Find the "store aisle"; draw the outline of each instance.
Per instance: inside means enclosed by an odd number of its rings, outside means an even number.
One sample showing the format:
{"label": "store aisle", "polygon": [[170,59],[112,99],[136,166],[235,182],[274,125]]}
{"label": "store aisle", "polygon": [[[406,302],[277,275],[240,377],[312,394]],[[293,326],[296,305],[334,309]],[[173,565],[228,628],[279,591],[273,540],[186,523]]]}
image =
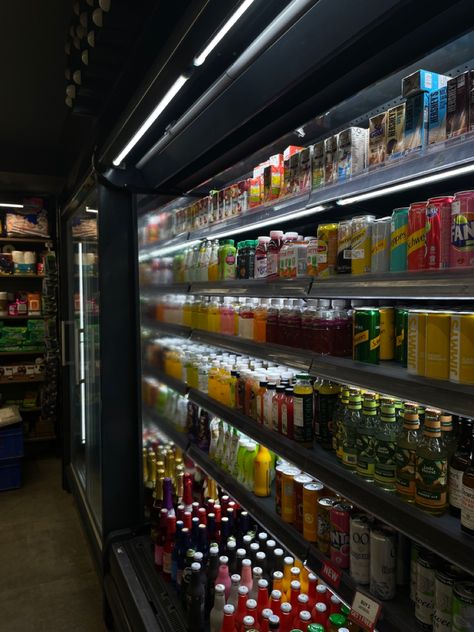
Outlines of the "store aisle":
{"label": "store aisle", "polygon": [[61,489],[61,462],[57,459],[38,459],[25,462],[25,483],[23,489],[0,493],[0,632],[104,632],[106,627],[102,624],[100,587],[79,521],[79,517],[71,496]]}

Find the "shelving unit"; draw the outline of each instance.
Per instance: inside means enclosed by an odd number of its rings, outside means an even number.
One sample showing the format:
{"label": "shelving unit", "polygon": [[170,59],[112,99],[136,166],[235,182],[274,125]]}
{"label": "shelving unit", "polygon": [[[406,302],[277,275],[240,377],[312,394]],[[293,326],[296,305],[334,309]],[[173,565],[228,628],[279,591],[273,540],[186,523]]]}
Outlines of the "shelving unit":
{"label": "shelving unit", "polygon": [[40,375],[41,376],[32,376],[20,378],[10,378],[0,377],[0,384],[6,385],[7,384],[31,383],[37,383],[44,382],[45,380],[44,376]]}
{"label": "shelving unit", "polygon": [[52,242],[52,238],[48,237],[41,238],[23,237],[0,237],[0,243],[32,243],[42,245],[49,242]]}
{"label": "shelving unit", "polygon": [[1,351],[0,353],[0,357],[7,356],[23,356],[40,355],[44,355],[45,352],[44,347],[43,349],[33,350],[29,350],[27,351],[23,350]]}

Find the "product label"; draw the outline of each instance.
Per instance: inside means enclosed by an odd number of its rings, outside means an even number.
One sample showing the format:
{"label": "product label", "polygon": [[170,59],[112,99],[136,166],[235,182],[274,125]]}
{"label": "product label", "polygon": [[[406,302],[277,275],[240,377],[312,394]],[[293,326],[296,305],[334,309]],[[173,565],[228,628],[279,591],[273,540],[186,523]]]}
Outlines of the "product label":
{"label": "product label", "polygon": [[365,251],[362,249],[354,249],[348,252],[351,252],[351,257],[349,257],[353,260],[357,260],[364,259],[365,255]]}
{"label": "product label", "polygon": [[415,480],[416,458],[416,450],[412,449],[398,447],[396,453],[397,478],[396,481],[401,493],[411,494],[415,494]]}
{"label": "product label", "polygon": [[321,578],[335,588],[339,588],[342,571],[328,562],[324,561],[320,574]]}
{"label": "product label", "polygon": [[281,416],[282,422],[282,434],[286,436],[288,433],[288,426],[287,407],[284,405],[282,405],[282,412]]}
{"label": "product label", "polygon": [[412,233],[408,237],[407,247],[408,251],[408,256],[412,255],[416,251],[422,248],[424,248],[425,244],[425,235],[426,229],[424,227]]}
{"label": "product label", "polygon": [[445,460],[439,460],[422,457],[418,457],[416,468],[416,496],[418,504],[428,506],[441,506],[445,505],[447,498],[446,486],[447,480],[447,465]]}
{"label": "product label", "polygon": [[431,627],[434,609],[434,570],[431,568],[427,568],[418,562],[417,567],[416,602],[415,600],[415,616],[418,621]]}
{"label": "product label", "polygon": [[369,339],[369,333],[368,329],[358,333],[353,337],[353,342],[354,346],[355,346],[364,342],[367,342]]}
{"label": "product label", "polygon": [[357,435],[356,446],[357,444],[357,471],[358,473],[372,476],[374,474],[375,462],[374,450],[375,446],[375,437],[371,434],[367,434],[359,432]]}
{"label": "product label", "polygon": [[452,506],[461,509],[462,505],[463,489],[462,481],[463,475],[463,471],[458,470],[451,466],[449,469],[449,475],[448,479],[449,487],[449,501]]}
{"label": "product label", "polygon": [[300,394],[294,393],[294,437],[296,441],[311,441],[313,432],[312,424],[313,420],[313,394]]}
{"label": "product label", "polygon": [[373,632],[382,609],[382,605],[371,597],[359,591],[356,591],[351,608],[349,619],[367,632]]}
{"label": "product label", "polygon": [[461,524],[465,527],[469,529],[474,530],[474,489],[467,486],[463,485],[462,501],[461,516]]}
{"label": "product label", "polygon": [[383,251],[387,248],[387,243],[386,239],[382,239],[372,245],[372,257],[376,256],[378,254]]}
{"label": "product label", "polygon": [[267,275],[267,258],[261,258],[257,259],[256,257],[255,262],[255,270],[254,272],[255,278],[265,278]]}
{"label": "product label", "polygon": [[406,244],[407,238],[407,226],[405,225],[391,231],[391,250],[394,250],[401,245]]}
{"label": "product label", "polygon": [[372,351],[380,347],[380,335],[377,336],[370,340],[370,350]]}
{"label": "product label", "polygon": [[390,483],[395,482],[396,474],[396,468],[395,455],[397,446],[395,441],[376,440],[375,455],[375,477],[380,481]]}
{"label": "product label", "polygon": [[279,258],[278,254],[274,253],[269,253],[267,256],[267,276],[278,276],[279,266]]}

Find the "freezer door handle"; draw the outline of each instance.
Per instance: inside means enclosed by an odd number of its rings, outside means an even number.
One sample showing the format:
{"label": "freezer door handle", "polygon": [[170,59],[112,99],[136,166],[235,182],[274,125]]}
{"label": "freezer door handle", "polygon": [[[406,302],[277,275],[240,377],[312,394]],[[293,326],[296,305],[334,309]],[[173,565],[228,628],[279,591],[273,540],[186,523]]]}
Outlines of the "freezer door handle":
{"label": "freezer door handle", "polygon": [[65,367],[71,364],[71,361],[67,360],[66,348],[67,344],[66,333],[66,326],[69,326],[73,324],[73,321],[61,320],[61,366]]}

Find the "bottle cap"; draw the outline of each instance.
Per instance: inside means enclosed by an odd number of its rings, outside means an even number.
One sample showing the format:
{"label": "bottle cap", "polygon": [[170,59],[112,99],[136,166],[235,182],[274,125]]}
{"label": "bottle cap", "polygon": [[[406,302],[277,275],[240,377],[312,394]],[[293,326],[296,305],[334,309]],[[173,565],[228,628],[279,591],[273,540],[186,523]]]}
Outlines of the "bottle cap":
{"label": "bottle cap", "polygon": [[241,576],[238,574],[233,574],[231,577],[231,582],[234,583],[240,583],[241,579]]}
{"label": "bottle cap", "polygon": [[219,563],[222,565],[227,565],[228,563],[228,557],[224,555],[219,557]]}
{"label": "bottle cap", "polygon": [[279,627],[280,619],[277,615],[272,614],[269,618],[269,624],[271,628],[277,628]]}
{"label": "bottle cap", "polygon": [[247,566],[245,567],[249,566],[250,568],[251,564],[251,560],[246,558],[242,560],[242,566]]}
{"label": "bottle cap", "polygon": [[191,570],[194,571],[200,571],[201,567],[201,564],[197,562],[193,562],[191,565]]}
{"label": "bottle cap", "polygon": [[253,575],[254,577],[261,576],[263,573],[263,571],[261,567],[256,566],[256,567],[253,568]]}
{"label": "bottle cap", "polygon": [[288,566],[293,566],[294,562],[294,558],[289,556],[288,556],[284,558],[284,564]]}
{"label": "bottle cap", "polygon": [[300,612],[299,619],[306,622],[311,620],[311,614],[310,612],[306,610],[303,610]]}
{"label": "bottle cap", "polygon": [[325,594],[327,591],[327,586],[323,584],[318,584],[316,588],[316,591],[319,593]]}
{"label": "bottle cap", "polygon": [[243,618],[243,622],[244,626],[248,626],[252,627],[255,623],[254,617],[248,615]]}
{"label": "bottle cap", "polygon": [[247,595],[249,591],[248,587],[246,586],[240,586],[238,590],[239,595]]}
{"label": "bottle cap", "polygon": [[233,604],[227,604],[225,605],[224,606],[223,611],[225,615],[230,615],[234,614],[235,609]]}
{"label": "bottle cap", "polygon": [[301,593],[298,597],[297,599],[299,603],[301,603],[305,604],[309,601],[309,597],[307,594]]}
{"label": "bottle cap", "polygon": [[278,580],[283,578],[283,573],[280,571],[274,571],[273,576],[274,581],[275,579]]}
{"label": "bottle cap", "polygon": [[258,579],[258,587],[264,589],[264,588],[268,588],[268,581],[264,579],[260,579],[259,581]]}
{"label": "bottle cap", "polygon": [[271,595],[271,599],[276,600],[280,600],[282,596],[282,594],[280,590],[272,590]]}
{"label": "bottle cap", "polygon": [[326,612],[327,608],[326,604],[322,603],[323,602],[320,602],[316,603],[315,607],[318,612],[322,613]]}
{"label": "bottle cap", "polygon": [[281,604],[280,608],[282,613],[286,614],[291,613],[292,607],[290,603],[286,602],[282,604]]}
{"label": "bottle cap", "polygon": [[293,590],[300,590],[301,588],[301,583],[297,580],[292,580],[290,584],[290,588]]}
{"label": "bottle cap", "polygon": [[225,590],[225,586],[222,584],[216,584],[215,587],[215,591],[218,592],[222,592],[222,594]]}
{"label": "bottle cap", "polygon": [[237,549],[236,554],[237,557],[242,558],[246,555],[246,550],[242,548],[238,548],[240,549]]}
{"label": "bottle cap", "polygon": [[253,609],[257,607],[257,603],[256,600],[252,599],[249,599],[246,601],[246,605],[247,609]]}
{"label": "bottle cap", "polygon": [[272,616],[273,613],[271,609],[270,608],[266,608],[262,610],[261,615],[263,618],[268,619]]}

